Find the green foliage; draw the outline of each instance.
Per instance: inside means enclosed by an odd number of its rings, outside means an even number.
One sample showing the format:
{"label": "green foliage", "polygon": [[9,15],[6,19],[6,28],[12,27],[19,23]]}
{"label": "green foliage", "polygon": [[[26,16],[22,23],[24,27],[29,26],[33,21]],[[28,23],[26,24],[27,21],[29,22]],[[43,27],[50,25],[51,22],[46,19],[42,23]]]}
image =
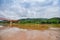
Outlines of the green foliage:
{"label": "green foliage", "polygon": [[52,18],[48,19],[42,18],[38,18],[36,19],[22,19],[21,18],[20,23],[26,24],[24,23],[30,23],[41,24],[60,24],[60,18]]}
{"label": "green foliage", "polygon": [[[60,24],[60,18],[56,17],[54,18],[49,18],[51,19],[43,18],[33,18],[21,19],[17,22],[15,23],[24,24],[28,23],[37,24]],[[7,21],[3,20],[5,21],[0,21],[0,23],[9,23],[9,21]]]}

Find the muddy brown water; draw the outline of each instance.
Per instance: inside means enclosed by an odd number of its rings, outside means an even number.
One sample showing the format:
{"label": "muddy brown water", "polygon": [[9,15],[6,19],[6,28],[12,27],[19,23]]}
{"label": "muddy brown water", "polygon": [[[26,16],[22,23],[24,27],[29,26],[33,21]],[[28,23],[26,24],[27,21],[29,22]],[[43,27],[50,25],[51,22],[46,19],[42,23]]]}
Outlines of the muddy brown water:
{"label": "muddy brown water", "polygon": [[60,40],[60,29],[56,28],[57,29],[52,28],[54,29],[42,30],[44,31],[38,30],[33,30],[21,29],[15,27],[9,28],[10,27],[6,28],[0,28],[0,40]]}

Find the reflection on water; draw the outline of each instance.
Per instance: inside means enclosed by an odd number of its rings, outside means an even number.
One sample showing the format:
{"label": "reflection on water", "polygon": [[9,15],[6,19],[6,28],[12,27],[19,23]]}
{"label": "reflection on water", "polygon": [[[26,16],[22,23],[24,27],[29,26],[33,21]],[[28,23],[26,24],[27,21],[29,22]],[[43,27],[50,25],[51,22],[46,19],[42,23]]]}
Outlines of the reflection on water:
{"label": "reflection on water", "polygon": [[60,36],[60,35],[59,32],[60,34],[60,29],[51,29],[42,31],[40,30],[33,30],[21,29],[14,27],[12,28],[7,28],[0,30],[0,40],[59,40]]}

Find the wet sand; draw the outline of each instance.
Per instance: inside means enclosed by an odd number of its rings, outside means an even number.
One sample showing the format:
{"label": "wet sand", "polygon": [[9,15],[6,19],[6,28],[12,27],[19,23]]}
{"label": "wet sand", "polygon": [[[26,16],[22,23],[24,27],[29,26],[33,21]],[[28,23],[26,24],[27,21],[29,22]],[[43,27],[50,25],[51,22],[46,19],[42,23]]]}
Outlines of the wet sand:
{"label": "wet sand", "polygon": [[50,29],[41,31],[43,30],[33,30],[21,29],[15,27],[9,28],[10,27],[6,28],[0,28],[0,40],[59,40],[60,39],[60,35],[59,32],[60,34],[60,29],[55,29],[54,28]]}

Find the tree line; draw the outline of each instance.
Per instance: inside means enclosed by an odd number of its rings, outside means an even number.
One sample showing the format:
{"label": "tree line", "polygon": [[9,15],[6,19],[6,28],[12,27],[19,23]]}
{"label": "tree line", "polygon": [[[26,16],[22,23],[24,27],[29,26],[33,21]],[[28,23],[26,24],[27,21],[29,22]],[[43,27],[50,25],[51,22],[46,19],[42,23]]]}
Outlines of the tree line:
{"label": "tree line", "polygon": [[[40,24],[60,24],[60,18],[56,17],[54,18],[49,18],[51,19],[43,18],[31,18],[23,19],[17,20],[19,21],[14,23],[24,24],[29,23]],[[4,21],[0,21],[0,23],[9,23],[9,21],[3,20]]]}
{"label": "tree line", "polygon": [[30,23],[41,24],[60,24],[60,18],[52,18],[48,19],[44,18],[35,18],[31,19],[27,18],[29,19],[22,19],[18,22],[20,23],[24,23],[22,24],[26,23]]}

